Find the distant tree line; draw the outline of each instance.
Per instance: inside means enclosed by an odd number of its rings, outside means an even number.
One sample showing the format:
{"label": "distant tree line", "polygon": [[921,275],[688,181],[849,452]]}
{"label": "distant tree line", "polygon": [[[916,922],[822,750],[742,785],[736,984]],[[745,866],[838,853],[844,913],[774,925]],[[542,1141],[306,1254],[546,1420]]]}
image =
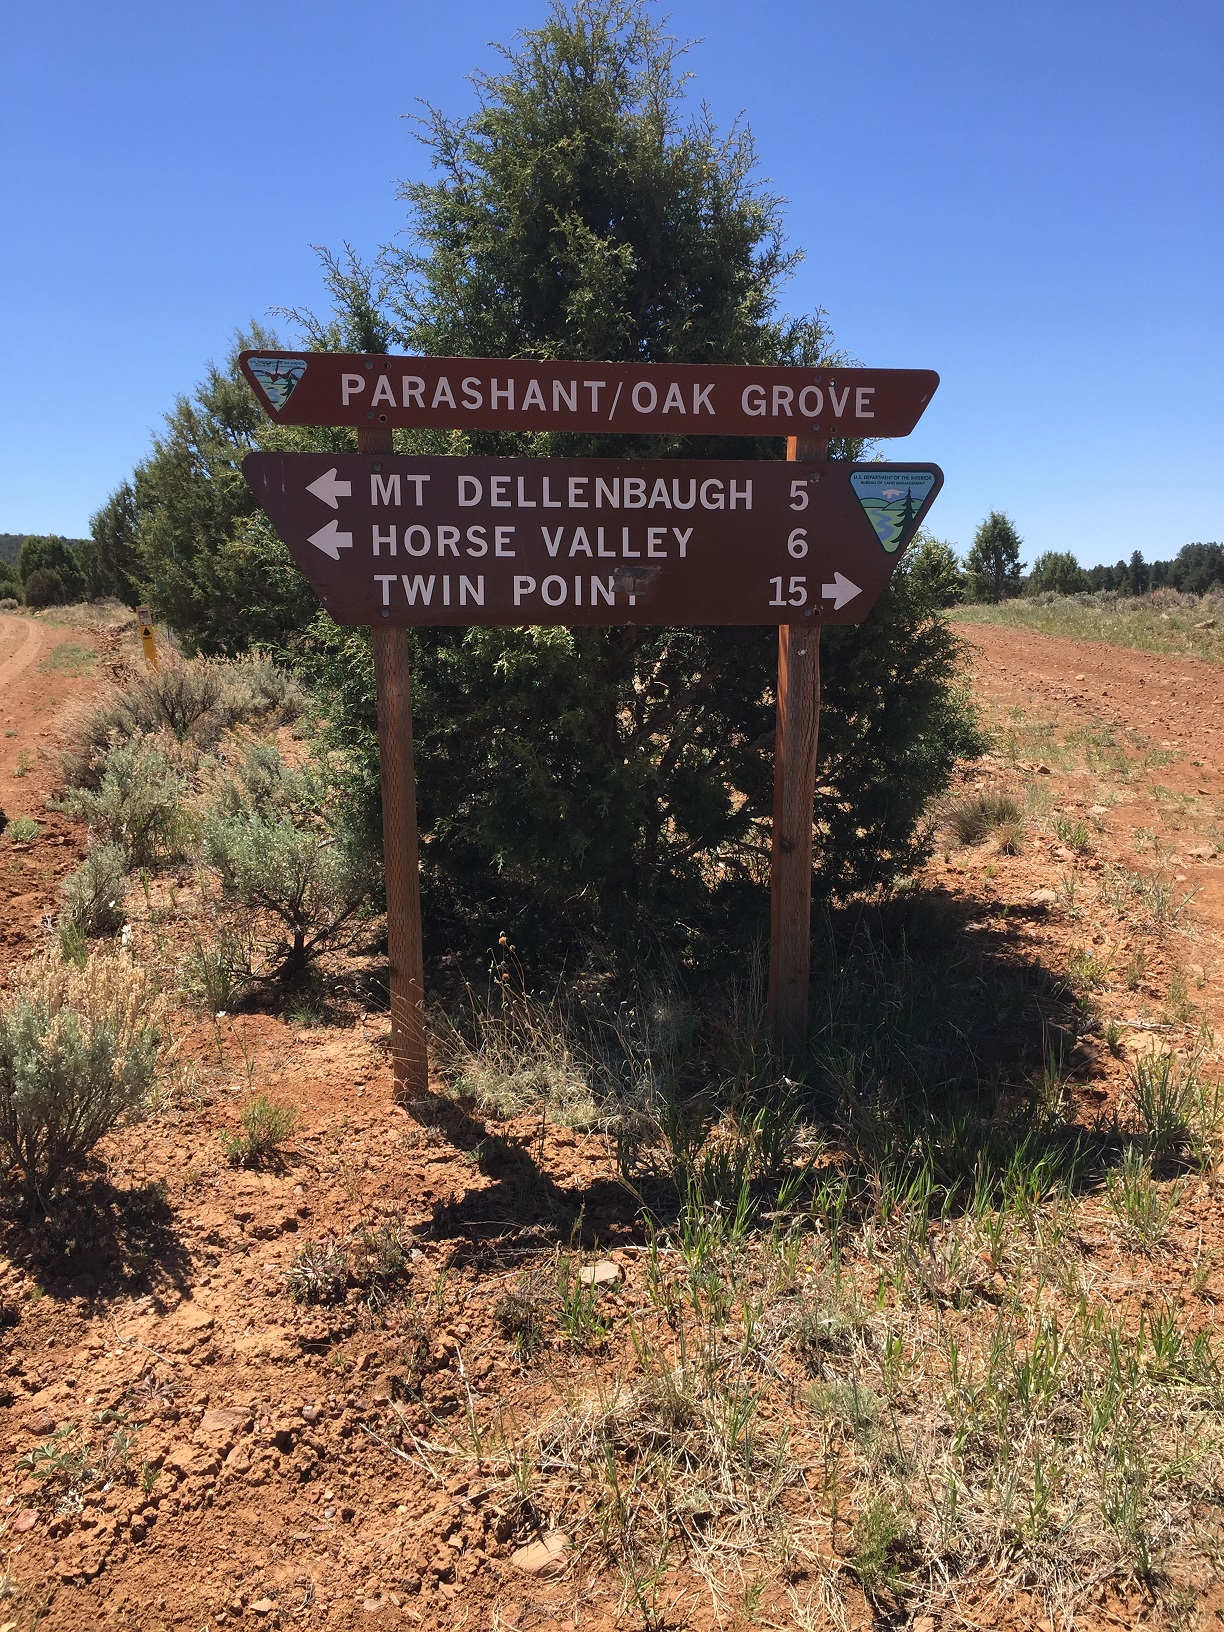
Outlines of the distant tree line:
{"label": "distant tree line", "polygon": [[993,511],[979,527],[963,565],[954,547],[920,532],[910,552],[910,572],[919,580],[930,603],[946,607],[961,602],[995,602],[1039,593],[1070,594],[1110,591],[1126,595],[1140,595],[1163,587],[1200,596],[1215,587],[1224,587],[1224,543],[1198,542],[1185,545],[1172,560],[1147,562],[1139,550],[1116,564],[1083,568],[1071,551],[1042,552],[1026,575],[1019,557],[1023,541],[1006,514]]}
{"label": "distant tree line", "polygon": [[136,590],[126,575],[116,571],[97,535],[99,518],[93,518],[94,538],[82,540],[54,535],[0,535],[0,600],[13,599],[35,608],[97,600],[112,596],[135,604]]}

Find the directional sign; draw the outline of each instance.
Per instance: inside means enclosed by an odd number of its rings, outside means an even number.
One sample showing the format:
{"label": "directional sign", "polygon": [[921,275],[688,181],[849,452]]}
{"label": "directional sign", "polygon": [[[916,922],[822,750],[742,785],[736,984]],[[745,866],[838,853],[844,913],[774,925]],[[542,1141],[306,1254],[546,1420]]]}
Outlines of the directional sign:
{"label": "directional sign", "polygon": [[912,430],[940,382],[934,371],[815,367],[774,367],[537,361],[244,350],[239,362],[259,401],[275,421],[288,424],[674,435],[897,437]]}
{"label": "directional sign", "polygon": [[253,453],[242,464],[250,488],[335,621],[355,625],[699,625],[861,622],[882,592],[943,482],[935,465],[714,461],[556,460]]}

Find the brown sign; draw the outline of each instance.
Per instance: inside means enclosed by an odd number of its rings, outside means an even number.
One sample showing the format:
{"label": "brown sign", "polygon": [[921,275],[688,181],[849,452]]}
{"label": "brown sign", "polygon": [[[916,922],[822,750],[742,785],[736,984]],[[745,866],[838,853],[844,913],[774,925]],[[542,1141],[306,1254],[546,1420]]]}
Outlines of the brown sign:
{"label": "brown sign", "polygon": [[438,458],[385,455],[254,453],[242,465],[251,490],[335,621],[353,625],[732,625],[861,622],[882,592],[943,482],[938,467],[928,464]]}
{"label": "brown sign", "polygon": [[261,404],[276,422],[290,424],[676,435],[898,437],[911,433],[938,385],[938,375],[930,370],[603,363],[244,351],[239,361]]}

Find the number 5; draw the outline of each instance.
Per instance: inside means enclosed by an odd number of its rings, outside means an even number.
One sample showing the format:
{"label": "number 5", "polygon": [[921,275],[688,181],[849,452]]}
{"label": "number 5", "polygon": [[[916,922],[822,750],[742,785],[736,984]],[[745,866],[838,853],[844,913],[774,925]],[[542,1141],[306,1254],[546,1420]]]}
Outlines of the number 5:
{"label": "number 5", "polygon": [[789,603],[798,606],[804,605],[807,599],[806,582],[806,576],[791,576],[789,582]]}
{"label": "number 5", "polygon": [[795,510],[802,510],[807,508],[810,501],[807,480],[792,480],[790,486],[791,500],[790,509]]}

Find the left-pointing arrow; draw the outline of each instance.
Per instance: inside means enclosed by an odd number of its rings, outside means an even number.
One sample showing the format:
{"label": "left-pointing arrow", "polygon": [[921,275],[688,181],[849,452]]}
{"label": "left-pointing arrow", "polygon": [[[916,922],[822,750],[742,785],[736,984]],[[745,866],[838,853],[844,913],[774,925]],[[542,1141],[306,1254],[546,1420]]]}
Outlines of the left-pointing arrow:
{"label": "left-pointing arrow", "polygon": [[337,521],[333,518],[326,526],[308,537],[308,541],[338,562],[340,549],[352,548],[352,533],[339,531]]}
{"label": "left-pointing arrow", "polygon": [[307,486],[307,490],[334,509],[338,508],[338,498],[351,496],[352,482],[338,479],[336,467],[333,467]]}

